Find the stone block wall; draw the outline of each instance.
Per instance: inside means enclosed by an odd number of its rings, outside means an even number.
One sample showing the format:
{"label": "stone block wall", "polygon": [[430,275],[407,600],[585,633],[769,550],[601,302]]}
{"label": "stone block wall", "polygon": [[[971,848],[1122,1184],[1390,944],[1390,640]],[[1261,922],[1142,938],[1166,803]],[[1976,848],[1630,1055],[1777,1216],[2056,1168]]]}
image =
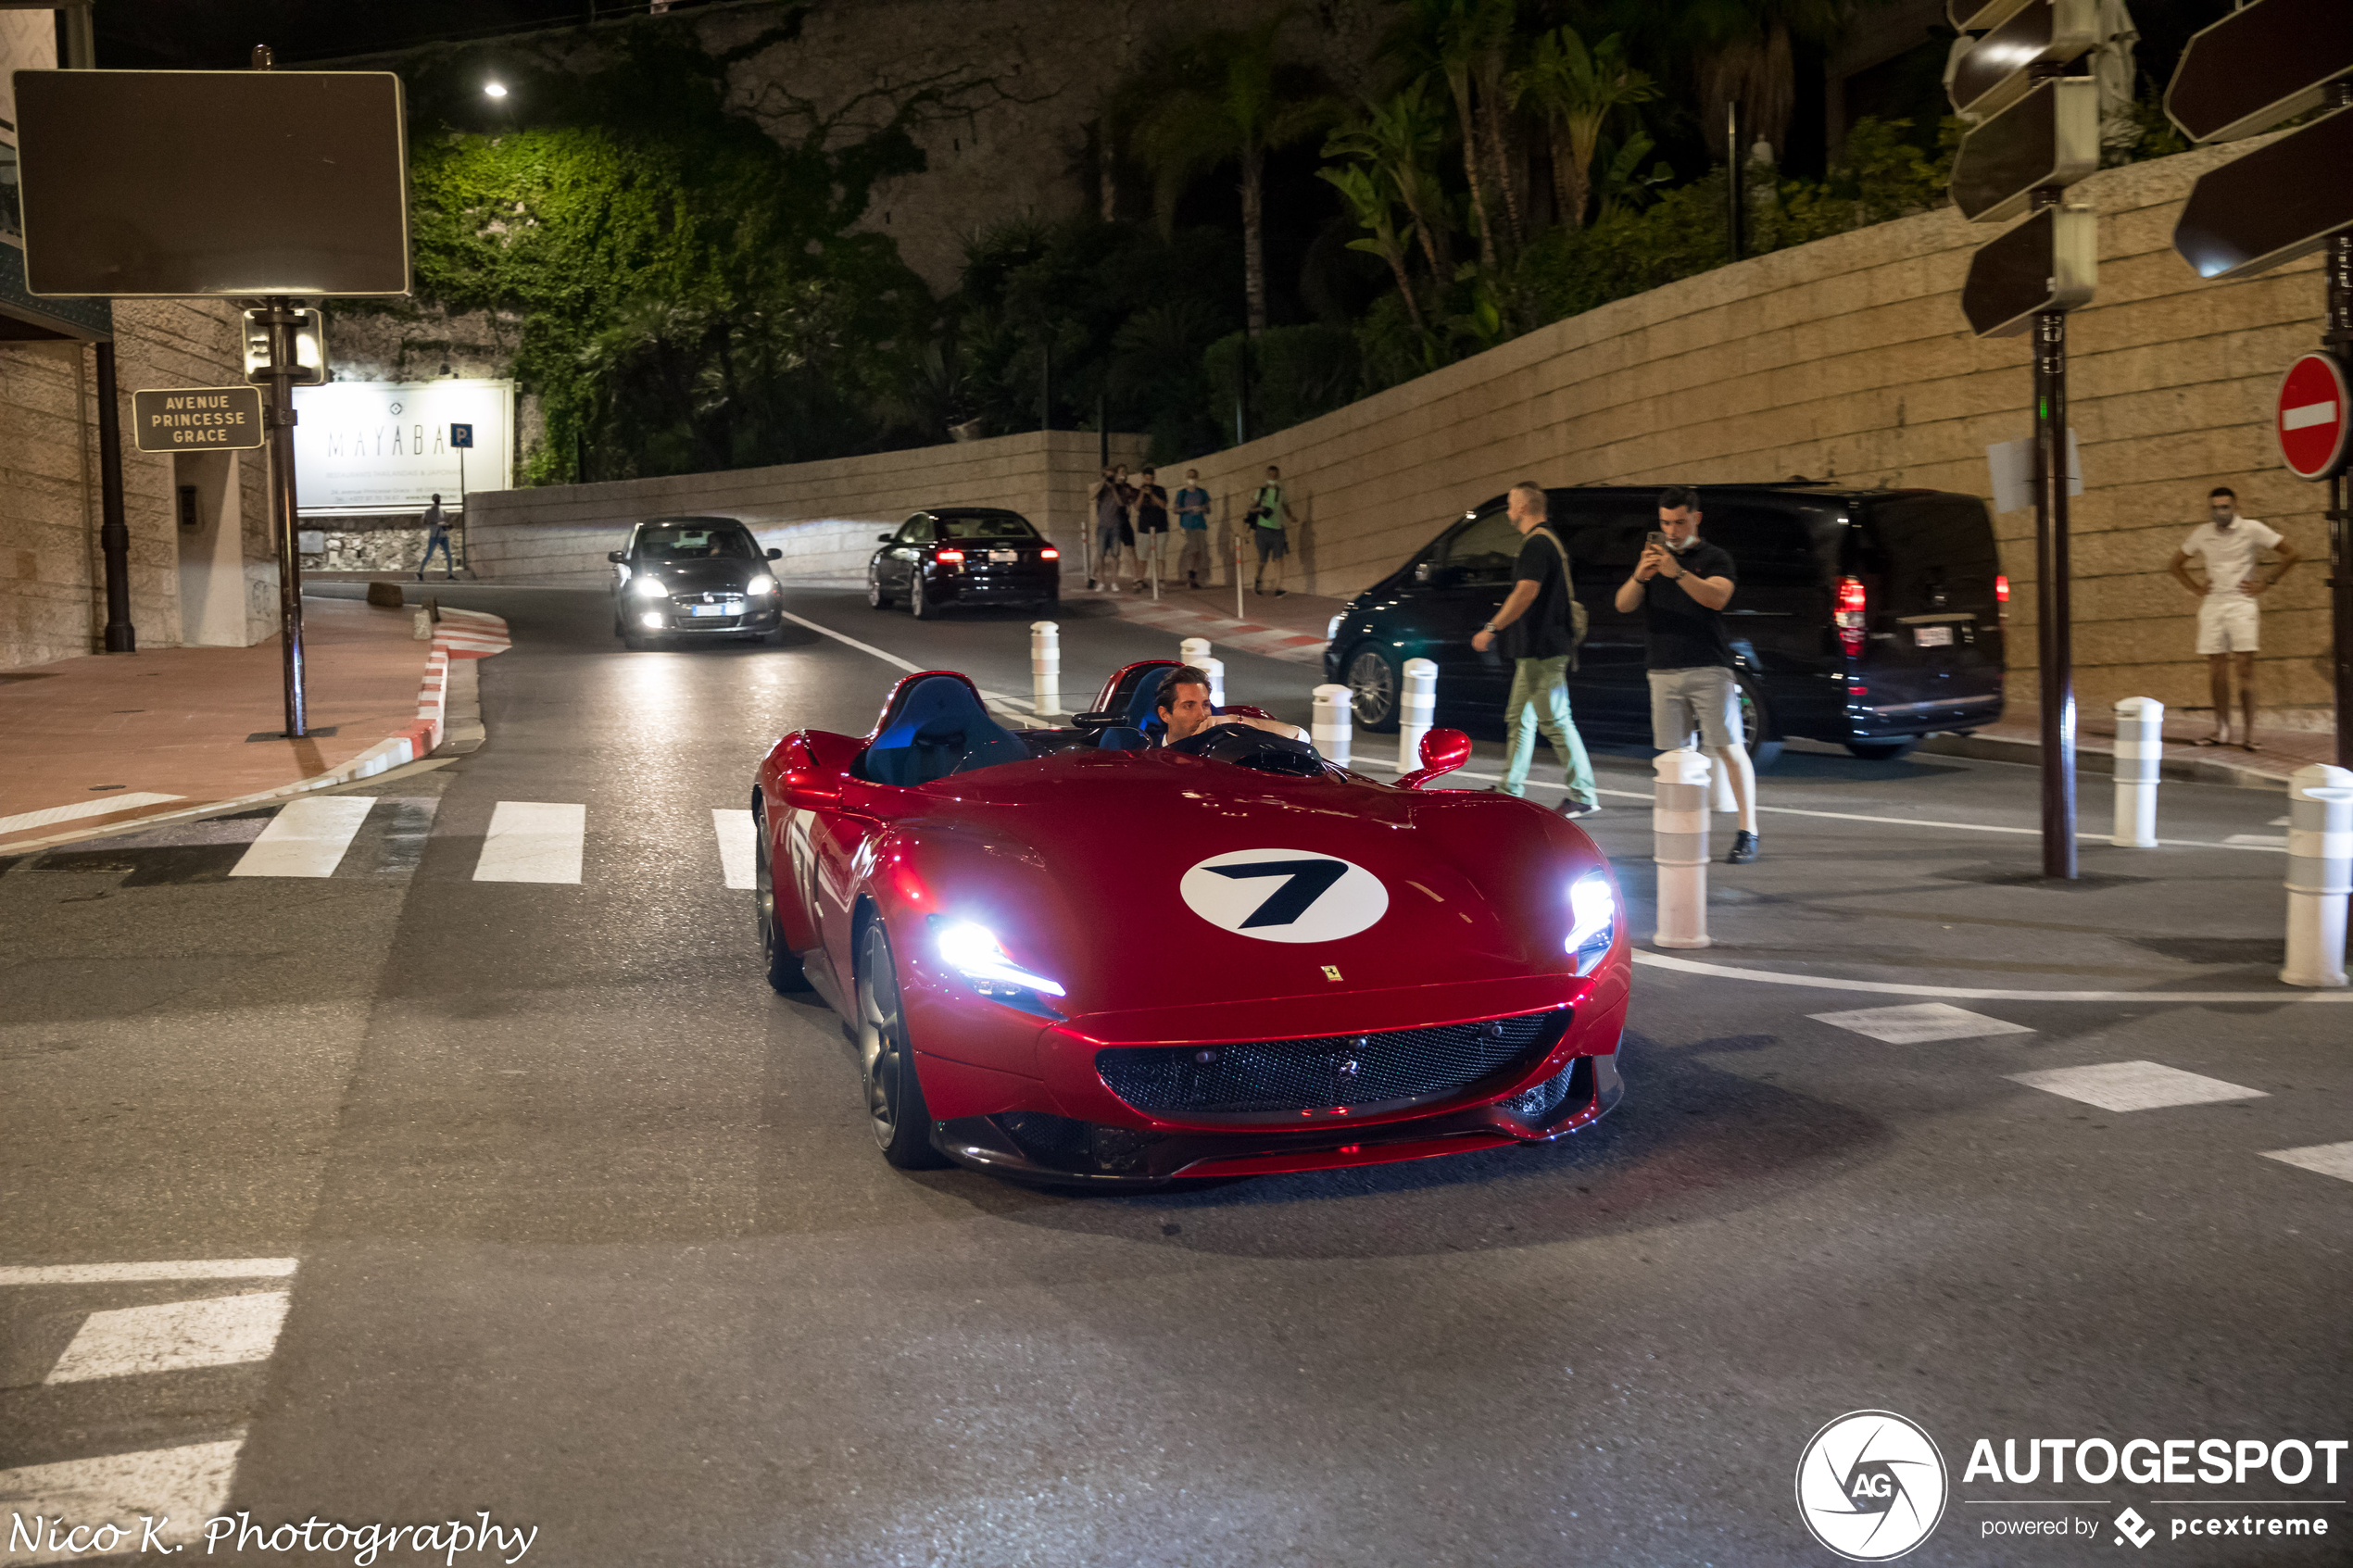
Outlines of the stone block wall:
{"label": "stone block wall", "polygon": [[[795,465],[654,479],[484,493],[471,496],[467,548],[472,568],[481,578],[599,585],[611,579],[606,553],[621,546],[631,524],[648,517],[702,513],[736,517],[751,526],[764,546],[785,551],[776,571],[794,585],[861,587],[877,533],[899,526],[912,511],[934,505],[999,506],[1020,511],[1063,549],[1067,571],[1077,571],[1088,489],[1098,473],[1099,437],[1090,432],[1039,433]],[[1112,440],[1114,461],[1139,462],[1144,438],[1122,435]]]}
{"label": "stone block wall", "polygon": [[[1196,461],[1229,527],[1268,462],[1280,464],[1302,524],[1293,533],[1294,586],[1348,596],[1390,571],[1451,519],[1525,476],[1549,484],[1698,483],[1815,477],[1859,484],[1936,487],[1992,497],[1985,447],[2032,433],[2027,340],[1978,341],[1965,330],[1957,298],[1971,250],[1993,233],[1944,209],[1755,258],[1567,320],[1310,422]],[[2328,723],[2325,492],[2282,469],[2270,426],[2272,391],[2292,357],[2318,344],[2323,287],[2311,259],[2238,283],[2201,282],[2170,247],[2178,208],[2195,177],[2249,149],[2242,144],[2106,171],[2077,189],[2100,213],[2099,298],[2071,318],[2071,399],[2085,484],[2072,516],[2077,693],[2089,715],[2134,694],[2189,708],[2207,702],[2204,661],[2193,655],[2195,602],[2163,573],[2214,484],[2236,488],[2245,511],[2279,528],[2308,563],[2266,598],[2260,683],[2266,707],[2284,723]],[[2012,690],[2034,693],[2033,514],[2024,509],[1995,520],[2012,596]]]}

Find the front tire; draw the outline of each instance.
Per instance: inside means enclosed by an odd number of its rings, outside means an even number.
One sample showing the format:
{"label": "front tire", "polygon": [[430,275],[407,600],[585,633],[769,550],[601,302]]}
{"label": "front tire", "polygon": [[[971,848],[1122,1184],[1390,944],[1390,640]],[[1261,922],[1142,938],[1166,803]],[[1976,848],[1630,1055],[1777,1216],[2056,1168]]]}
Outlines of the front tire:
{"label": "front tire", "polygon": [[1783,742],[1774,729],[1769,707],[1759,684],[1746,672],[1736,674],[1736,681],[1743,746],[1749,756],[1752,767],[1756,771],[1768,771],[1777,763],[1782,755]]}
{"label": "front tire", "polygon": [[856,986],[856,1030],[868,1115],[876,1145],[890,1166],[904,1170],[937,1168],[946,1162],[930,1144],[930,1118],[907,1035],[890,943],[879,915],[871,921],[861,938]]}
{"label": "front tire", "polygon": [[771,987],[781,995],[805,992],[811,988],[801,960],[784,941],[775,909],[775,890],[763,809],[754,809],[756,860],[755,882],[755,918],[764,972]]}
{"label": "front tire", "polygon": [[1353,724],[1370,734],[1392,734],[1399,730],[1402,700],[1402,673],[1387,654],[1372,646],[1356,652],[1345,669],[1345,683],[1351,690]]}
{"label": "front tire", "polygon": [[878,569],[870,568],[867,588],[867,603],[871,608],[883,609],[889,608],[891,599],[882,587]]}

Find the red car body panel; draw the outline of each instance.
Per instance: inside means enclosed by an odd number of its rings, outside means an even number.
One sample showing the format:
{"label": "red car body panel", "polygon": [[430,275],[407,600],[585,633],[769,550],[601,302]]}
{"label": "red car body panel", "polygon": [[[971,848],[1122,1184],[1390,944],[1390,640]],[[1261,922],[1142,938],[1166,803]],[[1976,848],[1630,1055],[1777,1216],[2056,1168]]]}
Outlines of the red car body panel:
{"label": "red car body panel", "polygon": [[[1571,884],[1608,866],[1587,834],[1554,812],[1492,793],[1397,787],[1327,766],[1319,778],[1276,774],[1164,749],[1068,749],[900,787],[856,776],[859,757],[883,727],[862,738],[802,730],[781,739],[760,766],[753,806],[774,884],[776,929],[815,987],[846,1017],[862,922],[878,917],[890,934],[908,1037],[942,1151],[983,1168],[1015,1169],[1025,1161],[988,1149],[1013,1141],[976,1120],[1041,1114],[1161,1139],[1152,1174],[1244,1174],[1372,1163],[1558,1136],[1596,1120],[1617,1098],[1615,1057],[1631,983],[1623,909],[1606,952],[1581,975],[1564,946]],[[1552,1027],[1568,1021],[1541,1053],[1454,1093],[1379,1110],[1319,1106],[1290,1113],[1198,1116],[1142,1110],[1112,1090],[1097,1062],[1103,1048],[1305,1041],[1532,1017]],[[1179,895],[1187,871],[1227,851],[1272,849],[1341,859],[1370,872],[1388,892],[1387,911],[1366,928],[1332,941],[1263,940],[1211,922]],[[1016,966],[1061,984],[1050,1018],[980,994],[937,951],[935,919],[986,926]],[[1580,1088],[1533,1125],[1501,1104],[1575,1066],[1589,1057]]]}

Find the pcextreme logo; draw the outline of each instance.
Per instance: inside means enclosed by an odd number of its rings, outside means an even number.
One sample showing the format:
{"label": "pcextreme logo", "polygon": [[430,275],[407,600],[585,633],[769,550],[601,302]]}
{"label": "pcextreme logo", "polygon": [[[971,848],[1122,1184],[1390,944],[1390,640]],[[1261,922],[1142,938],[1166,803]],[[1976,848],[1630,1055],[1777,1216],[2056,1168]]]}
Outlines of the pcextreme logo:
{"label": "pcextreme logo", "polygon": [[1849,1561],[1877,1562],[1902,1557],[1926,1539],[1943,1517],[1949,1493],[1948,1474],[1940,1451],[1926,1431],[1906,1418],[1885,1411],[1858,1411],[1838,1417],[1818,1430],[1806,1447],[1798,1463],[1795,1486],[1800,1513],[1808,1530],[1826,1549]]}

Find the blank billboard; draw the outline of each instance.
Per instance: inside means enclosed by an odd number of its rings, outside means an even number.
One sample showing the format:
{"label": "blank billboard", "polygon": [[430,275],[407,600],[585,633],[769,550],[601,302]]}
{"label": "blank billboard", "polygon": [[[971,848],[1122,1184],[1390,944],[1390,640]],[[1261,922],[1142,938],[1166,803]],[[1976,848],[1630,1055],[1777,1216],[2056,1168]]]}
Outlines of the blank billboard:
{"label": "blank billboard", "polygon": [[400,295],[409,291],[405,132],[399,78],[385,72],[21,70],[14,73],[28,288],[34,296]]}

